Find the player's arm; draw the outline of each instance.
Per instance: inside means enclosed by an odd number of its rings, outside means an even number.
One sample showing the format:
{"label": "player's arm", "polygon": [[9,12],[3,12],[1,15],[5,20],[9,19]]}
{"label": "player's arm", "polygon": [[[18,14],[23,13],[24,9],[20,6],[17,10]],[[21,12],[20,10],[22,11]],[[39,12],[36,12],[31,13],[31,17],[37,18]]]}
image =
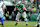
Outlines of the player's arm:
{"label": "player's arm", "polygon": [[18,9],[15,7],[14,10],[15,11]]}
{"label": "player's arm", "polygon": [[23,8],[26,12],[27,10],[24,5],[22,8],[22,10]]}
{"label": "player's arm", "polygon": [[4,14],[5,13],[6,5],[3,4],[2,6],[3,10]]}
{"label": "player's arm", "polygon": [[6,5],[3,4],[2,7],[4,9],[6,9]]}

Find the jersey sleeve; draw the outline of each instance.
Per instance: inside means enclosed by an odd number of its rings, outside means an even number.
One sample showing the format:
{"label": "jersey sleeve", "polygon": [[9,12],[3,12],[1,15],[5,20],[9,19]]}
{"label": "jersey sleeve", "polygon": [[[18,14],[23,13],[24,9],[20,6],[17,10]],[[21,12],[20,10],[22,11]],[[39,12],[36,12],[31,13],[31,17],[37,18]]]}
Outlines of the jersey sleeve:
{"label": "jersey sleeve", "polygon": [[16,9],[18,6],[19,5],[15,5]]}

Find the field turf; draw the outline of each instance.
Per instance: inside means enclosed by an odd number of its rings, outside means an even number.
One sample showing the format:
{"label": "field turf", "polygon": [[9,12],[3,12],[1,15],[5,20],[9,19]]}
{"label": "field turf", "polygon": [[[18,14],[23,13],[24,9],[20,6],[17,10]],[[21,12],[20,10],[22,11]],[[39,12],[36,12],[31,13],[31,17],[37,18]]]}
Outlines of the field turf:
{"label": "field turf", "polygon": [[[30,21],[28,22],[28,26],[26,26],[24,21],[20,21],[18,25],[16,26],[15,25],[16,21],[4,21],[4,23],[5,27],[30,27],[34,27],[34,26],[36,23],[36,21]],[[1,24],[0,26],[1,27]]]}

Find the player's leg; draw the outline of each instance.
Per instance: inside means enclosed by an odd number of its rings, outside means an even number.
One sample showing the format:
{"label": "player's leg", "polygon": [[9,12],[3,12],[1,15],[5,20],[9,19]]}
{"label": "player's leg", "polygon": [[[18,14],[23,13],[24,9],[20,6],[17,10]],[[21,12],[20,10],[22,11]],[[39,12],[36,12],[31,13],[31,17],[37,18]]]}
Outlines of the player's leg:
{"label": "player's leg", "polygon": [[28,25],[26,16],[26,12],[25,11],[22,15],[24,18],[25,23],[26,21],[26,27]]}
{"label": "player's leg", "polygon": [[1,17],[0,19],[0,26],[1,24]]}
{"label": "player's leg", "polygon": [[39,27],[39,18],[37,21],[37,27]]}
{"label": "player's leg", "polygon": [[3,16],[0,21],[1,21],[1,23],[2,27],[6,27],[3,25],[4,18],[3,20]]}
{"label": "player's leg", "polygon": [[37,18],[37,24],[34,26],[39,27],[39,15]]}
{"label": "player's leg", "polygon": [[21,14],[19,12],[16,17],[16,21],[17,21],[15,25],[17,25],[19,21],[18,20],[21,16]]}
{"label": "player's leg", "polygon": [[3,27],[3,18],[1,18],[1,21]]}
{"label": "player's leg", "polygon": [[6,26],[2,23],[5,21],[4,17],[1,18],[1,23],[2,27],[4,27]]}
{"label": "player's leg", "polygon": [[2,16],[1,21],[2,27],[6,27],[3,25],[4,20]]}
{"label": "player's leg", "polygon": [[0,20],[0,24],[1,26],[1,22]]}
{"label": "player's leg", "polygon": [[35,27],[39,27],[39,20],[37,20],[37,25],[36,23]]}

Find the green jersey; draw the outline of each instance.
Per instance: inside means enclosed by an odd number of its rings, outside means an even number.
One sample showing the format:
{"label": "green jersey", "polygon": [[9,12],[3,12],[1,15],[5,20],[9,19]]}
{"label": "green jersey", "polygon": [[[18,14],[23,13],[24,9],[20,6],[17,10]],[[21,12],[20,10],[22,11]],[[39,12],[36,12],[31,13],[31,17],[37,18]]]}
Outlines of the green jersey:
{"label": "green jersey", "polygon": [[17,8],[18,12],[23,12],[25,10],[21,8],[25,5],[21,4],[19,6],[17,5],[14,6]]}

